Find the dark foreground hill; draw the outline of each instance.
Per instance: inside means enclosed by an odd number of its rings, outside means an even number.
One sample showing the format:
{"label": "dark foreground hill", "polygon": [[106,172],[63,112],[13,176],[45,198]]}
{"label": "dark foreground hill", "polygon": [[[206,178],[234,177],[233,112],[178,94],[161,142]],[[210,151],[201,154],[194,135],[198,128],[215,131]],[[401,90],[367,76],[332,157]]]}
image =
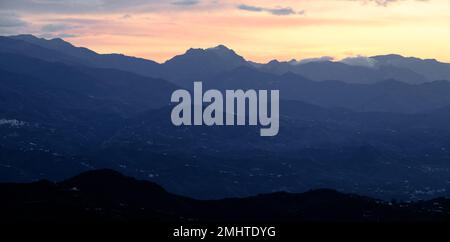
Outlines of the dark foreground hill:
{"label": "dark foreground hill", "polygon": [[323,189],[296,194],[280,192],[244,198],[237,198],[218,200],[197,200],[175,195],[167,192],[161,187],[151,182],[136,180],[111,170],[97,170],[83,173],[73,178],[57,183],[42,181],[27,184],[9,183],[0,184],[0,223],[35,222],[62,222],[66,223],[79,222],[93,223],[98,222],[234,222],[310,222],[314,221],[339,222],[402,222],[447,221],[450,217],[450,200],[442,198],[424,202],[408,203],[390,203],[365,197]]}

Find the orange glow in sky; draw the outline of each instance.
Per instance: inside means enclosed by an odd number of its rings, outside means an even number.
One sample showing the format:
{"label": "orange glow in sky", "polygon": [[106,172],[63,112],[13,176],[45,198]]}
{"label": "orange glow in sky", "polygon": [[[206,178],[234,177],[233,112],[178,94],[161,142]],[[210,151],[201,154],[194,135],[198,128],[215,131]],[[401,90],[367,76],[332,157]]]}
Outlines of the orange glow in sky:
{"label": "orange glow in sky", "polygon": [[[398,0],[384,4],[382,0],[310,0],[270,1],[266,0],[250,1],[222,1],[218,0],[204,1],[181,1],[129,0],[118,6],[118,1],[82,1],[67,0],[59,1],[47,0],[45,4],[61,4],[45,6],[41,9],[39,5],[23,6],[19,5],[20,1],[7,1],[0,3],[2,11],[26,23],[15,28],[9,27],[0,27],[1,35],[29,33],[45,37],[61,37],[78,46],[83,46],[101,53],[119,53],[146,58],[162,62],[175,55],[183,53],[189,48],[205,48],[224,44],[249,60],[260,62],[266,62],[272,59],[287,60],[294,58],[299,59],[323,56],[332,56],[339,59],[349,56],[362,55],[367,56],[393,53],[424,58],[435,58],[442,61],[450,62],[450,0]],[[69,4],[70,8],[63,8],[62,4]]]}

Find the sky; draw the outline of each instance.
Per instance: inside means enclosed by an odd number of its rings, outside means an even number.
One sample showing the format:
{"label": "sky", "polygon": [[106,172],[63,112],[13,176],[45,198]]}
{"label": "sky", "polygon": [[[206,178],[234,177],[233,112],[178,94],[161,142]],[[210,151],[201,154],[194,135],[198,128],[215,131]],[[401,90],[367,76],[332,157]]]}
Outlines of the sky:
{"label": "sky", "polygon": [[162,62],[191,48],[206,48],[224,44],[249,60],[263,63],[274,59],[283,60],[313,58],[327,56],[336,60],[351,56],[368,56],[392,53],[423,58],[433,58],[450,63],[450,0],[256,0],[82,0],[0,0],[0,35],[31,34],[45,38],[62,38],[78,46],[83,46],[100,53],[120,53],[154,60]]}

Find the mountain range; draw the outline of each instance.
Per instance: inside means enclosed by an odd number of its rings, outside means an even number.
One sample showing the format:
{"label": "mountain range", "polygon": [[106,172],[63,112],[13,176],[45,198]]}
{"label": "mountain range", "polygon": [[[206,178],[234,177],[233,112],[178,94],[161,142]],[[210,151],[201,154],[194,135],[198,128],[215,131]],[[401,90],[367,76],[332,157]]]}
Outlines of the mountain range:
{"label": "mountain range", "polygon": [[[60,39],[45,40],[29,35],[0,37],[0,181],[27,182],[43,179],[61,180],[87,170],[105,168],[115,169],[128,175],[157,182],[176,194],[204,199],[247,196],[276,191],[303,192],[311,189],[328,188],[386,199],[415,200],[450,195],[450,158],[449,154],[450,146],[450,99],[449,64],[394,55],[369,57],[371,66],[344,61],[285,62],[273,61],[266,64],[258,64],[247,60],[223,45],[207,49],[192,49],[163,63],[117,54],[99,54],[85,48],[77,47]],[[203,81],[204,88],[229,89],[280,89],[280,131],[278,136],[262,139],[254,127],[174,127],[170,121],[170,94],[178,88],[192,88],[192,81]]]}
{"label": "mountain range", "polygon": [[149,60],[117,54],[98,54],[86,48],[75,46],[61,39],[46,40],[30,35],[19,35],[15,36],[1,37],[2,51],[13,51],[33,57],[37,57],[47,60],[90,65],[96,67],[118,69],[152,77],[161,77],[182,85],[187,80],[206,78],[227,70],[231,70],[241,66],[253,67],[259,70],[275,74],[295,73],[315,81],[338,80],[350,83],[358,83],[367,84],[392,79],[408,83],[415,84],[439,80],[450,80],[450,64],[439,62],[433,59],[422,59],[391,54],[369,57],[371,61],[371,66],[345,61],[333,61],[318,59],[317,61],[293,62],[282,62],[275,60],[265,64],[260,64],[248,61],[224,45],[219,45],[215,47],[206,49],[189,49],[183,54],[174,57],[161,64]]}

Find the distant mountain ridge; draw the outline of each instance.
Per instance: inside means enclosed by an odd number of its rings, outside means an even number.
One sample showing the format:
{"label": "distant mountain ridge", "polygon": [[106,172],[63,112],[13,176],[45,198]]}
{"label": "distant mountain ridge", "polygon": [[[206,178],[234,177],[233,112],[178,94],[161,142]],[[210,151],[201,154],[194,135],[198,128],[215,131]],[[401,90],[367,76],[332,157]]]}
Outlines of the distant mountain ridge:
{"label": "distant mountain ridge", "polygon": [[[152,74],[158,73],[159,64],[153,61],[140,58],[126,56],[121,54],[99,54],[86,48],[80,47],[76,47],[69,43],[61,39],[54,39],[48,40],[29,35],[19,35],[4,38],[6,37],[1,37],[0,41],[16,40],[17,44],[24,45],[26,43],[30,45],[20,54],[29,55],[28,50],[33,48],[40,47],[46,49],[45,51],[40,49],[39,53],[42,55],[51,56],[51,58],[41,58],[45,60],[49,60],[60,61],[66,63],[74,63],[99,68],[110,68],[127,71],[146,76],[158,76]],[[4,51],[8,51],[8,47],[2,46],[0,50]],[[39,55],[32,54],[31,57],[40,58]]]}
{"label": "distant mountain ridge", "polygon": [[450,64],[440,62],[434,59],[421,59],[413,57],[404,57],[400,55],[382,55],[378,56],[369,57],[375,60],[377,66],[392,66],[414,70],[415,72],[427,77],[430,80],[450,80]]}
{"label": "distant mountain ridge", "polygon": [[[80,62],[102,68],[113,68],[136,73],[142,75],[167,79],[181,86],[187,86],[191,82],[242,66],[253,67],[263,71],[278,74],[293,72],[315,81],[332,80],[338,80],[350,83],[360,83],[367,84],[392,79],[408,83],[415,84],[438,80],[450,80],[450,64],[439,62],[435,60],[424,60],[416,58],[408,58],[397,55],[387,55],[370,57],[375,63],[374,68],[362,66],[349,65],[342,62],[318,61],[299,62],[295,61],[286,62],[272,61],[266,64],[256,64],[246,60],[224,45],[219,45],[215,47],[206,49],[190,49],[183,54],[174,57],[161,64],[149,60],[117,54],[98,54],[86,48],[76,47],[61,39],[46,40],[30,35],[19,35],[17,36],[2,37],[2,39],[18,40],[53,51],[57,51],[64,56],[70,56],[76,59],[71,61]],[[60,57],[61,60],[67,59]]]}
{"label": "distant mountain ridge", "polygon": [[[239,55],[224,46],[220,46],[210,49],[190,49],[187,53],[173,58],[162,65],[144,60],[122,56],[99,55],[83,48],[77,48],[60,40],[54,40],[50,41],[37,39],[42,46],[51,45],[55,41],[58,48],[48,49],[22,40],[18,40],[2,37],[0,41],[6,44],[0,46],[0,53],[11,55],[18,55],[52,63],[57,62],[59,67],[64,63],[68,68],[81,69],[98,68],[111,70],[104,70],[99,73],[113,72],[112,69],[121,70],[146,77],[155,76],[165,76],[174,84],[172,89],[179,87],[192,88],[192,81],[203,81],[206,88],[229,89],[279,89],[282,93],[281,99],[302,101],[325,107],[342,107],[358,111],[368,111],[414,113],[430,111],[434,109],[450,106],[450,98],[447,94],[450,90],[450,86],[443,82],[429,82],[422,84],[410,85],[394,79],[381,80],[368,84],[348,83],[344,81],[315,81],[292,71],[282,72],[264,70],[264,67],[255,68]],[[374,77],[365,73],[366,69],[374,71],[368,68],[350,66],[342,63],[326,62],[312,62],[300,65],[283,64],[301,68],[305,67],[311,71],[302,72],[307,75],[324,75],[332,78],[333,68],[338,66],[346,71],[336,71],[345,75],[370,79]],[[33,74],[32,63],[29,70],[20,68],[24,64],[16,63],[16,72]],[[2,65],[5,71],[13,67],[6,60]],[[71,49],[59,55],[61,47]],[[160,103],[168,103],[168,97],[164,100],[154,100]],[[35,37],[21,36],[21,38],[35,40]],[[144,98],[142,91],[140,96]],[[137,69],[144,71],[135,71]]]}
{"label": "distant mountain ridge", "polygon": [[353,66],[341,62],[323,61],[310,62],[302,64],[298,64],[294,65],[288,62],[272,61],[264,65],[259,66],[259,69],[271,73],[284,74],[290,72],[295,73],[316,81],[333,80],[338,80],[349,83],[370,84],[390,79],[396,79],[396,80],[411,84],[417,84],[427,82],[428,80],[425,76],[418,74],[411,70],[404,68],[395,67],[388,65],[377,68],[369,68],[361,66]]}

